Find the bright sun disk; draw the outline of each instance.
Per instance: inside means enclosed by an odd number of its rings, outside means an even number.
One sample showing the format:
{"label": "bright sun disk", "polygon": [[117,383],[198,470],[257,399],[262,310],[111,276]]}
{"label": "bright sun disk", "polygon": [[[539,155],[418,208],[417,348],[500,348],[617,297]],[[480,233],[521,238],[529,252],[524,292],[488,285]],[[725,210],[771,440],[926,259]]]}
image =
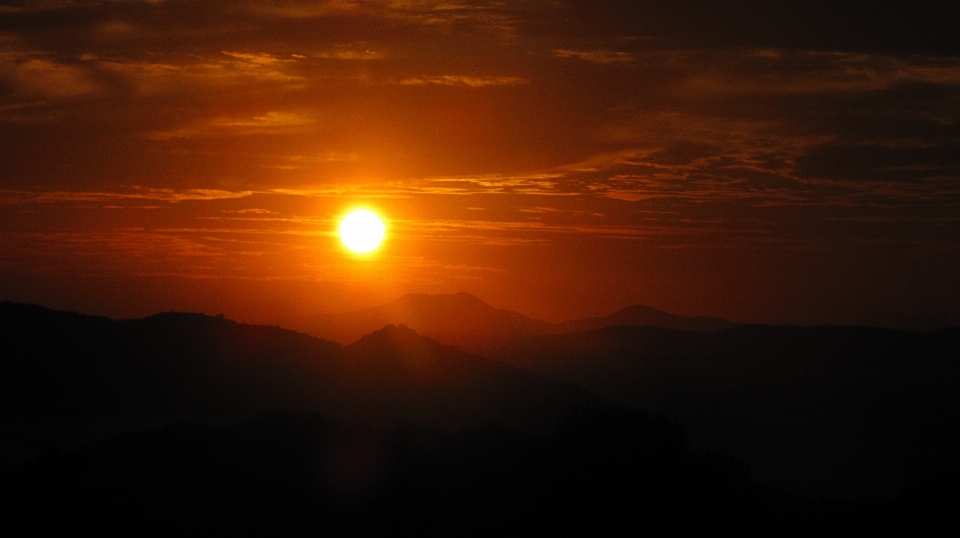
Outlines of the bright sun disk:
{"label": "bright sun disk", "polygon": [[344,217],[339,226],[339,235],[344,245],[350,250],[356,253],[367,253],[376,249],[381,243],[385,234],[385,226],[381,218],[369,210],[362,209],[353,211]]}

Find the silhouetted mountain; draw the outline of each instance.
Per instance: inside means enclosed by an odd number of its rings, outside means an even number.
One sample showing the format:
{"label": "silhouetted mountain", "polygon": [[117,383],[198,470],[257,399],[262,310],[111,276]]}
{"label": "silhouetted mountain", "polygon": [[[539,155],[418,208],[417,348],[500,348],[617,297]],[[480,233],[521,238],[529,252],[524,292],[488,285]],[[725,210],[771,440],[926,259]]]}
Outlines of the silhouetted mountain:
{"label": "silhouetted mountain", "polygon": [[138,320],[116,321],[20,304],[0,303],[0,342],[4,353],[0,362],[0,416],[3,432],[2,456],[9,461],[37,449],[46,437],[61,441],[73,435],[90,436],[100,429],[105,434],[135,426],[147,427],[174,420],[232,421],[272,410],[321,411],[345,419],[381,422],[416,421],[447,426],[466,426],[490,422],[515,427],[546,428],[567,408],[592,398],[580,389],[504,364],[495,363],[424,338],[403,327],[388,326],[347,347],[277,327],[253,326],[199,314],[165,313]]}
{"label": "silhouetted mountain", "polygon": [[[578,333],[488,337],[485,350],[489,360],[419,335],[407,326],[386,325],[346,346],[276,327],[253,326],[199,314],[162,313],[145,319],[121,321],[0,302],[0,453],[7,464],[56,446],[79,446],[125,431],[152,429],[182,419],[224,424],[272,410],[322,412],[336,419],[390,426],[410,422],[455,428],[491,424],[544,432],[570,407],[595,400],[591,393],[683,420],[694,449],[731,454],[746,464],[757,479],[804,494],[863,498],[894,494],[908,486],[937,479],[960,468],[960,329],[923,333],[853,327],[794,327],[740,326],[708,333],[651,327],[612,326]],[[582,450],[602,451],[595,435]]]}
{"label": "silhouetted mountain", "polygon": [[[544,427],[572,405],[594,399],[587,393],[549,378],[535,375],[511,365],[491,361],[421,336],[406,326],[388,325],[343,348],[349,368],[348,378],[356,385],[366,387],[368,401],[385,401],[385,411],[390,408],[398,421],[414,417],[429,423],[454,426],[488,422],[514,427]],[[393,392],[399,392],[388,402]]]}
{"label": "silhouetted mountain", "polygon": [[670,314],[645,305],[631,305],[609,316],[580,319],[567,321],[558,324],[550,331],[556,333],[571,333],[613,326],[650,326],[692,331],[713,332],[733,327],[737,324],[718,318],[701,316],[695,317],[686,317]]}
{"label": "silhouetted mountain", "polygon": [[557,324],[531,318],[515,312],[494,308],[468,292],[448,295],[409,294],[384,305],[343,314],[316,316],[301,320],[295,328],[319,337],[341,342],[350,342],[387,324],[407,325],[419,333],[451,345],[475,347],[488,338],[576,332],[615,325],[638,326],[652,326],[710,332],[732,327],[736,324],[718,318],[704,317],[689,318],[670,314],[644,305],[632,305],[608,316],[573,320]]}
{"label": "silhouetted mountain", "polygon": [[682,428],[634,410],[608,406],[580,408],[567,416],[553,433],[541,436],[495,428],[449,432],[407,425],[390,431],[343,426],[316,415],[278,414],[221,428],[180,424],[152,432],[123,435],[81,450],[50,454],[15,473],[0,475],[7,525],[28,524],[32,532],[97,530],[99,534],[250,534],[379,536],[425,532],[462,536],[488,536],[603,532],[668,535],[697,531],[736,530],[739,535],[780,535],[787,531],[872,531],[883,525],[876,512],[851,505],[816,505],[747,483],[741,468],[724,460],[692,457],[686,452]]}
{"label": "silhouetted mountain", "polygon": [[960,466],[960,330],[953,329],[924,334],[862,327],[753,326],[741,326],[713,333],[674,330],[651,327],[611,327],[573,334],[532,336],[488,342],[487,357],[572,382],[605,397],[656,412],[676,416],[686,424],[694,446],[730,453],[746,463],[757,478],[806,494],[861,498],[895,494],[907,485],[934,478]]}
{"label": "silhouetted mountain", "polygon": [[892,312],[876,316],[867,321],[866,325],[873,326],[920,332],[928,332],[948,328],[960,328],[960,312],[932,314],[908,314],[900,312]]}
{"label": "silhouetted mountain", "polygon": [[494,308],[471,294],[463,292],[458,294],[446,295],[409,294],[387,304],[344,314],[317,316],[302,320],[296,328],[308,333],[340,342],[351,342],[362,336],[389,324],[406,325],[420,333],[447,342],[463,335],[508,336],[545,333],[552,325],[545,321],[533,319],[515,312]]}

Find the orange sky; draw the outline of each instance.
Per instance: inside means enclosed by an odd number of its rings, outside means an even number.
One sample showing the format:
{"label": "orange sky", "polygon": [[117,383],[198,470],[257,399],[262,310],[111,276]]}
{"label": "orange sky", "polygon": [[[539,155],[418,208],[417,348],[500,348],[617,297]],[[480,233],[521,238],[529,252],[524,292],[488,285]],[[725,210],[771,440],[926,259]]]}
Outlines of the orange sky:
{"label": "orange sky", "polygon": [[[859,322],[889,311],[932,314],[957,310],[960,296],[960,55],[949,20],[932,1],[899,8],[825,2],[581,1],[444,2],[424,0],[351,1],[52,0],[0,3],[0,298],[122,317],[172,309],[222,313],[240,320],[281,324],[292,316],[356,309],[412,292],[472,292],[492,304],[551,320],[605,314],[631,303],[644,303],[677,313],[714,315],[740,321]],[[362,259],[345,255],[334,234],[338,218],[355,205],[375,208],[388,220],[388,239],[377,255]]]}

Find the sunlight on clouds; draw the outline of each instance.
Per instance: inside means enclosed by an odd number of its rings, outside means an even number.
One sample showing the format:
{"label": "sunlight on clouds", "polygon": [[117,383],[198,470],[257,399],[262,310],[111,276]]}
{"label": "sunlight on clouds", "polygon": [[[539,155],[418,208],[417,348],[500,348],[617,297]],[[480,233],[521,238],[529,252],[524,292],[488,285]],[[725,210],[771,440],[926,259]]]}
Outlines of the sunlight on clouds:
{"label": "sunlight on clouds", "polygon": [[286,188],[270,189],[271,193],[316,197],[361,197],[384,198],[403,198],[418,195],[437,195],[460,196],[484,194],[552,196],[568,196],[577,194],[557,189],[563,175],[558,173],[528,176],[491,176],[448,178],[450,177],[414,179],[402,181],[380,181],[368,180],[361,184],[351,183],[333,183],[321,188]]}
{"label": "sunlight on clouds", "polygon": [[562,184],[563,173],[545,173],[528,176],[513,176],[489,175],[474,177],[426,178],[415,183],[409,182],[410,187],[426,193],[468,194],[493,194],[497,193],[508,194],[551,195],[567,195],[571,193],[557,189]]}
{"label": "sunlight on clouds", "polygon": [[100,192],[40,191],[35,192],[0,189],[0,204],[7,205],[34,203],[79,202],[105,202],[123,200],[150,200],[170,202],[177,202],[191,200],[219,200],[245,198],[250,196],[254,193],[250,191],[229,191],[213,189],[186,189],[182,190],[158,188],[134,187],[127,192]]}
{"label": "sunlight on clouds", "polygon": [[380,60],[385,59],[386,55],[380,52],[365,50],[361,51],[357,50],[334,50],[315,54],[314,57],[322,59],[351,60]]}
{"label": "sunlight on clouds", "polygon": [[269,54],[261,53],[243,53],[227,51],[221,51],[224,55],[257,65],[274,65],[286,62],[292,62],[296,60],[281,59]]}
{"label": "sunlight on clouds", "polygon": [[287,155],[282,157],[282,161],[269,167],[284,170],[297,170],[310,169],[322,163],[337,163],[356,162],[361,160],[362,156],[358,153],[344,153],[333,151],[321,152],[311,155]]}
{"label": "sunlight on clouds", "polygon": [[440,76],[429,76],[408,78],[400,80],[400,85],[436,85],[459,86],[475,87],[496,86],[515,86],[529,84],[528,80],[519,77],[497,76],[474,76],[452,75],[444,75]]}
{"label": "sunlight on clouds", "polygon": [[29,95],[37,95],[48,98],[60,99],[92,94],[100,91],[101,87],[83,69],[42,59],[29,59],[12,68],[9,75],[17,91]]}
{"label": "sunlight on clouds", "polygon": [[197,121],[183,127],[165,131],[157,131],[147,134],[148,138],[155,140],[164,140],[178,138],[256,135],[261,134],[283,134],[301,131],[307,127],[316,123],[314,119],[297,114],[281,112],[269,112],[265,114],[248,118],[237,118],[219,117],[207,120]]}
{"label": "sunlight on clouds", "polygon": [[296,87],[306,81],[302,75],[289,72],[288,68],[297,63],[298,59],[282,59],[268,54],[238,53],[223,51],[221,56],[211,56],[198,61],[193,58],[182,63],[111,60],[97,61],[98,68],[127,77],[141,94],[156,94],[166,92],[181,92],[185,89],[209,91],[223,90],[223,85],[238,86],[253,82],[286,84]]}
{"label": "sunlight on clouds", "polygon": [[322,188],[278,188],[267,191],[272,194],[319,198],[331,198],[396,199],[403,199],[411,197],[409,191],[388,186],[364,184],[360,185],[354,184],[337,184]]}

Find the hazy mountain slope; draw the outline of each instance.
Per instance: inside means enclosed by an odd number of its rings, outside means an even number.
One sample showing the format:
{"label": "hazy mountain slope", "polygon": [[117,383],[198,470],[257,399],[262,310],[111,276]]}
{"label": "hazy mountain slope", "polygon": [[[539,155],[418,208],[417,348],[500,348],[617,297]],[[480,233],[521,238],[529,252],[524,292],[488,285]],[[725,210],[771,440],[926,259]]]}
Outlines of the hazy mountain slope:
{"label": "hazy mountain slope", "polygon": [[340,345],[275,327],[251,326],[199,314],[163,313],[140,320],[116,321],[5,303],[0,328],[3,349],[0,413],[5,417],[52,419],[95,418],[224,417],[248,416],[265,408],[297,408],[301,404],[316,403],[316,383],[329,378],[343,354]]}
{"label": "hazy mountain slope", "polygon": [[594,400],[593,396],[579,388],[502,363],[494,362],[420,336],[409,327],[389,325],[344,348],[349,372],[344,377],[369,391],[369,400],[385,400],[394,392],[400,392],[388,408],[402,413],[395,418],[407,420],[414,416],[429,423],[455,426],[488,422],[515,427],[542,428],[573,406]]}
{"label": "hazy mountain slope", "polygon": [[733,327],[737,324],[718,318],[701,316],[695,317],[687,317],[670,314],[645,305],[632,305],[607,316],[581,319],[566,321],[555,325],[551,332],[560,333],[572,333],[612,326],[651,326],[683,330],[707,332],[713,332]]}
{"label": "hazy mountain slope", "polygon": [[867,321],[866,325],[879,327],[892,328],[920,332],[928,332],[947,328],[960,327],[960,311],[942,312],[938,314],[908,314],[900,312],[890,312],[874,316]]}
{"label": "hazy mountain slope", "polygon": [[379,422],[411,421],[461,427],[489,422],[518,427],[545,428],[569,407],[591,399],[582,389],[443,346],[406,328],[386,327],[348,347],[276,327],[253,326],[199,314],[164,313],[138,320],[117,321],[9,303],[0,303],[0,415],[6,434],[5,452],[21,450],[10,443],[52,434],[51,425],[68,425],[73,432],[88,433],[98,424],[110,423],[115,428],[180,419],[223,421],[249,417],[271,410],[320,411],[341,418]]}
{"label": "hazy mountain slope", "polygon": [[691,318],[669,314],[647,306],[636,305],[625,308],[609,316],[572,320],[557,324],[531,318],[515,312],[495,308],[469,293],[462,292],[457,294],[440,295],[410,294],[384,305],[337,315],[316,316],[300,320],[294,324],[295,328],[322,338],[348,343],[388,324],[407,325],[422,334],[448,344],[473,348],[480,347],[485,339],[544,334],[568,333],[616,325],[639,326],[646,325],[700,331],[716,331],[736,325],[718,318],[700,317]]}
{"label": "hazy mountain slope", "polygon": [[680,331],[649,327],[614,327],[573,334],[523,337],[504,341],[487,351],[490,357],[573,382],[606,397],[679,417],[688,427],[691,438],[698,446],[730,453],[742,459],[761,478],[800,492],[854,497],[891,494],[916,481],[931,479],[960,465],[960,329],[925,334],[856,327],[794,327],[742,326],[714,333]]}
{"label": "hazy mountain slope", "polygon": [[547,322],[534,319],[512,311],[497,309],[468,293],[459,293],[450,295],[409,294],[384,305],[343,314],[311,317],[300,321],[294,328],[332,340],[347,343],[389,324],[407,325],[421,334],[447,341],[446,337],[462,335],[484,335],[509,336],[545,333],[552,326]]}

